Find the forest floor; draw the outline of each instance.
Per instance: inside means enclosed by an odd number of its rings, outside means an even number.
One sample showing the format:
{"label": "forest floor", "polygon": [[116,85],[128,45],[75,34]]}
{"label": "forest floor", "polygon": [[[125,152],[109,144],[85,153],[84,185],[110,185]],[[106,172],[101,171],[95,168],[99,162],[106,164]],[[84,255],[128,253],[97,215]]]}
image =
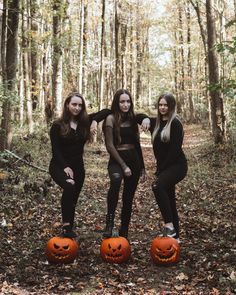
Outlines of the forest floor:
{"label": "forest floor", "polygon": [[[236,225],[235,221],[236,203],[235,163],[236,153],[233,144],[214,146],[207,132],[202,126],[185,125],[185,134],[184,149],[188,159],[189,167],[188,175],[177,187],[177,202],[181,223],[181,251],[179,264],[167,267],[159,266],[153,263],[149,253],[151,242],[162,226],[160,214],[151,191],[151,186],[155,165],[149,136],[142,134],[142,144],[148,178],[146,182],[139,184],[135,198],[129,238],[132,250],[131,258],[126,263],[118,265],[104,262],[99,255],[101,239],[101,229],[103,228],[106,211],[106,195],[109,183],[106,168],[108,157],[103,144],[87,145],[85,152],[85,159],[87,174],[85,183],[77,207],[76,217],[78,240],[80,247],[78,258],[70,265],[52,265],[47,262],[45,255],[45,245],[50,238],[60,233],[60,190],[51,180],[48,174],[23,163],[6,153],[1,158],[2,170],[8,170],[8,177],[0,183],[1,202],[0,221],[1,252],[0,257],[0,294],[9,295],[22,295],[35,294],[39,295],[56,294],[76,295],[81,294],[154,294],[167,295],[184,294],[193,295],[197,294],[207,295],[236,294]],[[13,149],[16,154],[33,164],[47,169],[50,156],[50,146],[47,134],[40,132],[37,136],[16,138]],[[120,202],[116,219],[116,226],[119,226]]]}

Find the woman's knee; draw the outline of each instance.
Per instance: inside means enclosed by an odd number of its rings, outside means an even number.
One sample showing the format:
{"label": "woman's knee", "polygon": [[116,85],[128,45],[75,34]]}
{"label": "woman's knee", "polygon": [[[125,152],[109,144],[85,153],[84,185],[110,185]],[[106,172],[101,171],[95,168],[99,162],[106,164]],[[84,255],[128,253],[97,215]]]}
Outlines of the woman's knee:
{"label": "woman's knee", "polygon": [[112,184],[116,185],[120,185],[120,184],[122,180],[122,175],[120,173],[116,172],[114,173],[112,173],[110,177],[110,180]]}

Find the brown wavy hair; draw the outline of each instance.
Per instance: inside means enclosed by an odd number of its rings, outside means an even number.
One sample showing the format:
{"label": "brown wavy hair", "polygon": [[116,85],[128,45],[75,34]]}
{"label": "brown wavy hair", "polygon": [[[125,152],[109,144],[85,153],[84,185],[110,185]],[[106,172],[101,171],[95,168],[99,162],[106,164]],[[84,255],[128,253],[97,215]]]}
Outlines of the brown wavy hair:
{"label": "brown wavy hair", "polygon": [[[134,128],[135,133],[136,131],[137,137],[139,137],[138,128],[138,126],[136,122],[135,123],[135,118],[134,107],[132,98],[131,94],[128,90],[124,89],[118,89],[114,95],[113,102],[112,100],[111,110],[114,116],[115,122],[115,126],[114,130],[115,134],[115,139],[117,143],[118,144],[119,144],[121,140],[120,135],[120,127],[121,123],[127,120],[131,122],[134,127]],[[120,97],[122,94],[126,94],[129,96],[131,104],[130,108],[128,112],[124,114],[120,109],[120,104],[119,106],[120,101]]]}
{"label": "brown wavy hair", "polygon": [[80,129],[81,134],[82,133],[86,140],[90,140],[90,133],[89,128],[90,126],[89,121],[89,117],[87,113],[85,100],[81,94],[77,92],[72,92],[70,93],[69,93],[64,102],[63,108],[61,116],[57,121],[61,128],[61,135],[64,137],[68,136],[69,133],[71,129],[70,125],[71,115],[68,106],[71,100],[74,96],[81,98],[82,102],[82,108],[78,115],[77,114],[76,119]]}

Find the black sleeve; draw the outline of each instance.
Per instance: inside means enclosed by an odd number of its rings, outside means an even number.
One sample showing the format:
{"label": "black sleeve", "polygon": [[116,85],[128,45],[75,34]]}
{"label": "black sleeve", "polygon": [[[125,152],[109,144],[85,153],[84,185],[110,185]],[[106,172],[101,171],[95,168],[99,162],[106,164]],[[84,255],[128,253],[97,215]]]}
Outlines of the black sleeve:
{"label": "black sleeve", "polygon": [[53,158],[54,158],[58,165],[64,168],[68,167],[70,165],[68,165],[66,160],[63,156],[61,152],[60,145],[60,125],[55,123],[54,122],[50,130],[50,136],[52,151]]}
{"label": "black sleeve", "polygon": [[148,116],[147,115],[143,113],[138,113],[140,114],[135,114],[135,120],[137,124],[141,125],[143,120],[143,119],[148,118],[150,117]]}
{"label": "black sleeve", "polygon": [[160,167],[157,167],[162,170],[163,170],[170,165],[175,162],[175,161],[179,156],[182,152],[183,134],[183,127],[181,123],[178,119],[174,119],[171,124],[170,138],[169,147],[168,153],[166,158],[163,162]]}
{"label": "black sleeve", "polygon": [[89,118],[91,123],[94,120],[99,123],[99,122],[104,120],[104,118],[105,120],[107,116],[112,113],[110,109],[102,109],[102,110],[95,113],[93,113],[89,114]]}
{"label": "black sleeve", "polygon": [[150,119],[150,126],[151,124],[149,131],[152,133],[154,129],[156,122],[156,118],[147,116],[146,114],[140,113],[141,114],[136,114],[135,117],[136,122],[140,125],[142,124],[143,119],[148,118]]}

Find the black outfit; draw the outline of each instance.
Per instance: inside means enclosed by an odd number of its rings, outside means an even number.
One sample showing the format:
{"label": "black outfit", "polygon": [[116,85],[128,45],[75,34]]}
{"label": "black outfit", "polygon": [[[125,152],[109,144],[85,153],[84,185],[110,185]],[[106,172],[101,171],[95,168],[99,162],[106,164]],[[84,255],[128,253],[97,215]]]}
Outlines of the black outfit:
{"label": "black outfit", "polygon": [[[54,122],[51,128],[50,132],[50,136],[52,148],[52,158],[49,167],[49,172],[54,181],[60,186],[63,190],[61,201],[62,217],[62,223],[70,223],[70,227],[73,227],[75,211],[76,204],[81,190],[83,185],[85,176],[85,172],[83,158],[84,146],[86,142],[86,137],[81,133],[79,123],[76,130],[72,128],[67,136],[63,137],[60,133],[60,125],[56,122]],[[110,110],[105,109],[97,113],[91,114],[89,116],[90,125],[93,120],[98,122],[103,121],[110,112]],[[67,181],[70,177],[65,174],[64,170],[66,167],[70,167],[73,171],[75,184],[68,183]]]}
{"label": "black outfit", "polygon": [[[138,130],[136,122],[126,122],[120,126],[120,141],[118,145],[115,133],[114,126],[109,122],[109,118],[107,118],[105,126],[105,134],[106,148],[110,155],[108,166],[108,171],[110,179],[110,186],[107,197],[107,225],[110,218],[110,231],[107,232],[107,236],[111,235],[116,207],[117,207],[119,197],[119,193],[122,181],[124,182],[123,189],[120,235],[127,237],[128,233],[128,229],[131,217],[133,200],[142,169],[144,169],[144,163],[140,143]],[[132,175],[128,177],[124,176],[124,171],[127,166],[131,169]],[[120,150],[116,147],[129,144],[133,146],[130,149]]]}
{"label": "black outfit", "polygon": [[[176,238],[180,237],[179,236],[179,219],[177,210],[176,206],[175,185],[179,182],[186,176],[187,172],[187,162],[186,158],[182,149],[183,137],[184,134],[182,125],[180,121],[176,118],[171,122],[170,138],[170,142],[162,142],[160,135],[167,122],[162,120],[160,122],[160,127],[156,136],[153,143],[153,149],[156,160],[157,167],[156,174],[156,179],[153,185],[153,191],[165,223],[172,222],[174,226],[176,233]],[[151,122],[151,126],[150,131],[153,132],[156,122],[156,118],[150,118]]]}

